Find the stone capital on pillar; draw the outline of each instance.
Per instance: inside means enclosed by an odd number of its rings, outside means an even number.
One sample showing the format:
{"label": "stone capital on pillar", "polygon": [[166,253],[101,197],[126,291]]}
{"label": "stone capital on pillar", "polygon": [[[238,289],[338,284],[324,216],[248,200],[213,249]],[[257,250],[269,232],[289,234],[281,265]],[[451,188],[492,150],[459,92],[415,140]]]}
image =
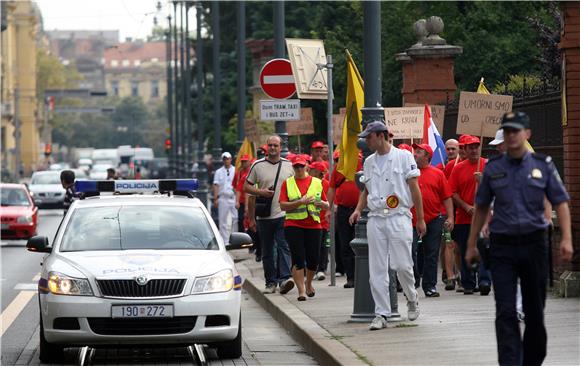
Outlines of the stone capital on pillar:
{"label": "stone capital on pillar", "polygon": [[396,60],[401,61],[403,68],[403,84],[402,93],[404,103],[418,103],[441,104],[447,102],[448,97],[452,98],[457,88],[454,79],[454,58],[463,52],[462,47],[450,45],[438,35],[443,31],[444,24],[440,17],[432,16],[426,20],[422,19],[417,21],[413,26],[418,42],[402,53],[395,55]]}

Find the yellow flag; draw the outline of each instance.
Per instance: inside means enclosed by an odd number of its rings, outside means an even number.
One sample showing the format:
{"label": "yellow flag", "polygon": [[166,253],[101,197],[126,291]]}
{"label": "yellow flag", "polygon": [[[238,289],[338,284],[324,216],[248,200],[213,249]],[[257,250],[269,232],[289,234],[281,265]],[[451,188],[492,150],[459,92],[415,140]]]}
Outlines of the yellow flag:
{"label": "yellow flag", "polygon": [[[485,79],[481,78],[477,91],[477,93],[484,94],[491,94],[484,84],[484,80]],[[533,148],[530,143],[526,140],[525,144],[527,149],[531,152],[535,152]]]}
{"label": "yellow flag", "polygon": [[235,167],[236,171],[240,171],[239,170],[241,166],[241,162],[240,160],[242,156],[247,154],[250,158],[250,160],[254,158],[254,153],[252,145],[248,139],[249,138],[244,138],[244,140],[237,154],[236,158]]}
{"label": "yellow flag", "polygon": [[362,114],[361,109],[364,105],[364,82],[354,62],[350,53],[346,49],[347,63],[347,84],[346,107],[346,114],[343,126],[343,130],[341,142],[339,147],[340,153],[337,170],[345,176],[349,180],[354,181],[356,170],[357,172],[359,150],[357,146],[358,136],[362,129]]}

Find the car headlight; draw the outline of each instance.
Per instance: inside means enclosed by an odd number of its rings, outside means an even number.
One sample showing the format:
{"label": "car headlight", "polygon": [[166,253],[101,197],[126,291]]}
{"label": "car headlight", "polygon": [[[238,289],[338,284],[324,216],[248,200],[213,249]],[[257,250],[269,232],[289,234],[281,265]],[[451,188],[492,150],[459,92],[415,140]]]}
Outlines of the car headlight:
{"label": "car headlight", "polygon": [[22,216],[17,218],[17,223],[24,223],[24,224],[28,223],[32,223],[33,221],[32,215],[28,215],[30,216]]}
{"label": "car headlight", "polygon": [[202,294],[209,293],[226,292],[232,290],[234,283],[234,277],[231,269],[226,269],[212,275],[203,277],[196,278],[192,290],[192,294]]}
{"label": "car headlight", "polygon": [[73,278],[57,272],[50,272],[48,280],[48,287],[51,293],[61,295],[93,296],[93,293],[91,287],[88,280],[86,279]]}

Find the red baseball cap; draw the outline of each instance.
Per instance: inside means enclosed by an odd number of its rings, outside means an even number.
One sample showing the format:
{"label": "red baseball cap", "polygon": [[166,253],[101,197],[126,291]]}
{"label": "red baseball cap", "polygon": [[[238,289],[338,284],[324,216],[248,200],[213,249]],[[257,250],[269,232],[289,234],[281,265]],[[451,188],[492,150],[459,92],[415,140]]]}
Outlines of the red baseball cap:
{"label": "red baseball cap", "polygon": [[427,152],[430,158],[434,157],[433,156],[433,151],[429,144],[414,144],[411,146],[415,149],[421,149]]}
{"label": "red baseball cap", "polygon": [[248,154],[244,154],[240,157],[240,161],[249,161],[250,159],[249,155]]}
{"label": "red baseball cap", "polygon": [[300,154],[301,158],[303,159],[308,163],[312,162],[312,157],[310,155],[306,154]]}
{"label": "red baseball cap", "polygon": [[305,160],[303,154],[299,154],[301,155],[297,155],[293,158],[292,163],[293,166],[297,165],[301,165],[306,166],[308,165],[307,161]]}
{"label": "red baseball cap", "polygon": [[310,169],[315,169],[321,172],[326,172],[327,168],[326,164],[323,162],[318,161],[314,162],[309,165]]}
{"label": "red baseball cap", "polygon": [[[412,152],[412,147],[410,145],[403,143],[402,143],[397,146],[399,149],[403,149],[408,151],[412,153],[413,151]],[[415,145],[414,143],[413,148]]]}
{"label": "red baseball cap", "polygon": [[286,159],[292,162],[296,156],[297,155],[293,153],[289,153],[286,155]]}
{"label": "red baseball cap", "polygon": [[480,140],[478,137],[474,136],[468,136],[468,137],[464,139],[464,145],[470,145],[475,144],[479,145],[480,144]]}
{"label": "red baseball cap", "polygon": [[312,149],[318,148],[322,148],[324,147],[324,143],[320,141],[314,141],[311,146]]}
{"label": "red baseball cap", "polygon": [[268,150],[268,146],[269,145],[265,144],[261,146],[260,145],[260,149],[264,151],[265,152],[269,151]]}
{"label": "red baseball cap", "polygon": [[473,136],[469,135],[465,134],[466,135],[461,135],[458,140],[459,144],[459,146],[461,146],[465,145],[465,140]]}
{"label": "red baseball cap", "polygon": [[333,159],[335,160],[339,159],[340,153],[340,151],[339,150],[335,150],[333,153]]}

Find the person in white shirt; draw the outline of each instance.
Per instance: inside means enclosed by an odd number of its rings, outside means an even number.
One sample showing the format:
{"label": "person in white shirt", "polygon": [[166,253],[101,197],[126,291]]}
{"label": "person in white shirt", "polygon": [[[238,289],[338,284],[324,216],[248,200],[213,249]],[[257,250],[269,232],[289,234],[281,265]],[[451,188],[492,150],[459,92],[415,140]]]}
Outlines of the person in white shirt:
{"label": "person in white shirt", "polygon": [[417,178],[421,174],[411,153],[394,147],[389,140],[389,134],[386,125],[380,121],[375,121],[368,124],[359,137],[365,138],[368,148],[375,152],[364,161],[362,182],[366,188],[361,192],[357,206],[349,219],[351,225],[358,221],[364,208],[368,206],[369,211],[367,227],[370,285],[375,307],[375,317],[370,325],[370,330],[386,329],[387,319],[391,314],[389,290],[389,268],[395,270],[407,298],[408,314],[409,320],[417,320],[419,312],[413,269],[412,250],[413,233],[411,209],[415,205],[417,216],[416,227],[420,238],[426,233],[426,227],[423,215],[422,200]]}
{"label": "person in white shirt", "polygon": [[232,155],[228,152],[224,152],[222,155],[223,166],[216,171],[214,175],[213,187],[214,201],[214,206],[218,208],[219,230],[225,244],[229,244],[229,237],[231,233],[233,223],[237,222],[237,210],[235,206],[235,192],[232,184],[235,174],[235,168],[232,164]]}

